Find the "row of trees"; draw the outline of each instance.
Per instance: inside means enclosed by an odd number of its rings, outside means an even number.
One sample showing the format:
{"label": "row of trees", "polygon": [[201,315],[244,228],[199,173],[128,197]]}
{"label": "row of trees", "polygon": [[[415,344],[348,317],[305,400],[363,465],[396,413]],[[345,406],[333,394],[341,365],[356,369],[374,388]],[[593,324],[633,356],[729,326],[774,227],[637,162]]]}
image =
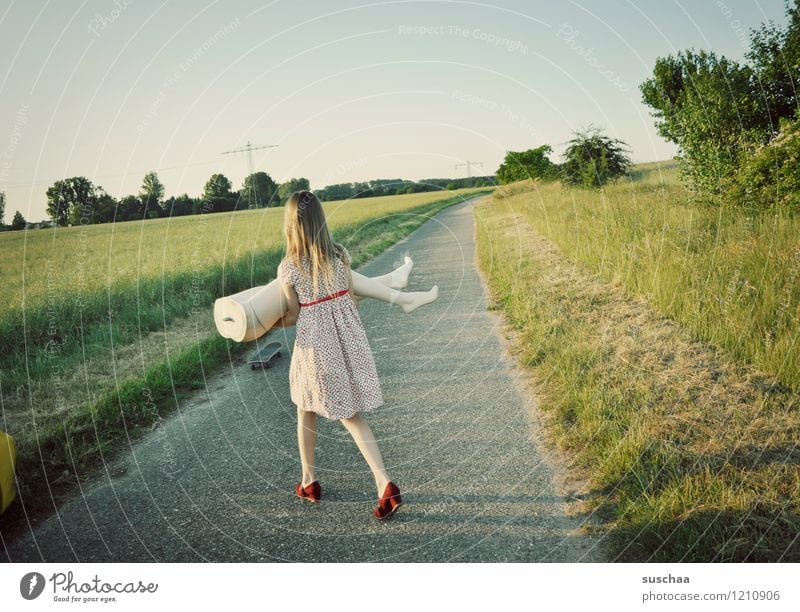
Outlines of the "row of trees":
{"label": "row of trees", "polygon": [[467,188],[491,186],[496,182],[493,176],[482,176],[456,179],[440,178],[425,179],[418,181],[411,181],[400,179],[381,179],[365,182],[341,183],[328,186],[315,192],[318,197],[324,201],[398,195],[432,191],[438,191],[443,189],[452,190]]}
{"label": "row of trees", "polygon": [[87,178],[79,176],[56,181],[47,191],[47,212],[57,225],[91,224],[228,211],[251,208],[260,208],[277,205],[285,200],[294,190],[309,189],[309,179],[297,178],[278,185],[266,172],[257,172],[246,177],[241,190],[234,192],[231,181],[224,175],[218,173],[211,176],[205,184],[201,197],[195,198],[185,194],[164,199],[164,187],[155,171],[145,175],[138,195],[127,195],[118,200]]}
{"label": "row of trees", "polygon": [[657,60],[651,77],[639,86],[644,103],[650,106],[660,135],[679,146],[682,174],[687,184],[700,199],[715,203],[730,203],[761,207],[784,205],[800,208],[800,179],[797,172],[800,148],[797,90],[800,83],[800,0],[786,1],[787,26],[783,29],[770,22],[752,30],[745,63],[740,63],[710,51],[687,50]]}
{"label": "row of trees", "polygon": [[[57,181],[46,191],[48,215],[58,226],[92,224],[229,211],[282,205],[294,191],[311,188],[307,178],[294,178],[278,185],[266,172],[256,172],[246,177],[240,190],[234,191],[230,180],[223,174],[213,174],[206,183],[201,196],[197,198],[184,194],[164,199],[164,186],[155,171],[145,175],[138,195],[129,195],[116,199],[86,177],[78,176]],[[431,179],[415,182],[398,179],[384,179],[361,183],[346,183],[329,186],[317,192],[323,200],[361,198],[436,190],[491,185],[494,177],[474,177],[466,179]],[[11,229],[24,229],[27,225],[18,211]],[[4,207],[5,199],[0,200]]]}
{"label": "row of trees", "polygon": [[536,148],[523,151],[508,151],[496,174],[498,182],[503,184],[528,179],[547,181],[561,180],[566,185],[588,188],[598,187],[627,174],[631,166],[631,161],[628,155],[629,148],[623,141],[606,136],[597,128],[590,126],[584,130],[575,132],[563,155],[563,163],[557,164],[551,161],[549,156],[552,152],[552,147],[546,144]]}

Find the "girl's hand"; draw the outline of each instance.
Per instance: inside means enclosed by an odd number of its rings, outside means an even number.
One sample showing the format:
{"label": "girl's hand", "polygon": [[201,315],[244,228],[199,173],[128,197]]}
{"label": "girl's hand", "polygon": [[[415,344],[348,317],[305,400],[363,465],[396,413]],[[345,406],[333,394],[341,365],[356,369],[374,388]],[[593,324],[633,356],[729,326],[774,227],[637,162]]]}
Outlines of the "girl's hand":
{"label": "girl's hand", "polygon": [[274,324],[272,328],[284,328],[296,325],[296,317],[292,316],[292,313],[287,313]]}

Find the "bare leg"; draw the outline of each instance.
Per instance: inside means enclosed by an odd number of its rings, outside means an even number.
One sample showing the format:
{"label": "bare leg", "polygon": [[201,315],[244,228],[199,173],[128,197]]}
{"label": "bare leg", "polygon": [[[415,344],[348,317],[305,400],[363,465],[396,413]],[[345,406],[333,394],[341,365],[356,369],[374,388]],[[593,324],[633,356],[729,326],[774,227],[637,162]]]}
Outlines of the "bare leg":
{"label": "bare leg", "polygon": [[317,439],[316,422],[316,413],[309,411],[305,411],[298,409],[298,443],[302,467],[302,477],[301,484],[304,488],[316,480],[314,468],[314,458]]}
{"label": "bare leg", "polygon": [[368,464],[374,476],[379,497],[383,494],[386,486],[390,481],[383,462],[382,457],[373,433],[370,427],[366,421],[360,414],[358,414],[348,419],[342,419],[342,423],[354,439],[358,447]]}

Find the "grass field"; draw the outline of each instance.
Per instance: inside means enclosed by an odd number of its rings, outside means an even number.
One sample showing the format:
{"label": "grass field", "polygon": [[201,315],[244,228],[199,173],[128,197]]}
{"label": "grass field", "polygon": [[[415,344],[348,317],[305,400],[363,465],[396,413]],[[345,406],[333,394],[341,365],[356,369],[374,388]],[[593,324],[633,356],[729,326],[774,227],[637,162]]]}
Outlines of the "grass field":
{"label": "grass field", "polygon": [[[213,299],[273,280],[283,249],[281,208],[79,227],[0,234],[0,278],[7,298],[0,310],[0,397],[3,417],[0,427],[17,438],[19,490],[28,514],[53,510],[62,496],[70,494],[76,484],[103,463],[105,453],[131,441],[142,428],[152,428],[176,406],[182,394],[203,386],[207,372],[253,348],[220,338],[213,324]],[[441,209],[487,189],[465,190],[325,203],[326,215],[335,237],[349,248],[355,267],[391,246]],[[3,516],[3,535],[19,528],[25,519],[19,500]]]}
{"label": "grass field", "polygon": [[669,165],[637,167],[632,181],[609,186],[603,192],[561,189],[560,185],[517,184],[504,187],[475,209],[480,263],[491,287],[494,308],[501,309],[515,332],[515,350],[536,384],[555,444],[566,450],[592,487],[586,493],[589,508],[602,515],[619,559],[669,561],[800,560],[800,449],[800,394],[796,347],[798,328],[798,219],[773,216],[749,219],[739,212],[692,207]]}

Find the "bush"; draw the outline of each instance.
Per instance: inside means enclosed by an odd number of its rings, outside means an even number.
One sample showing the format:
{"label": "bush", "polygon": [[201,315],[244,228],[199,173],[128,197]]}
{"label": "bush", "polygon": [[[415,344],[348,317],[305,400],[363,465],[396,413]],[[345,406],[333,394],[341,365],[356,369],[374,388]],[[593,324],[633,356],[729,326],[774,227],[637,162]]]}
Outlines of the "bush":
{"label": "bush", "polygon": [[528,179],[556,180],[558,176],[558,168],[547,156],[553,151],[549,145],[543,145],[539,147],[519,152],[507,151],[503,162],[496,172],[497,180],[501,185]]}
{"label": "bush", "polygon": [[575,132],[574,138],[568,143],[568,147],[564,154],[564,163],[561,168],[562,179],[565,184],[587,188],[599,187],[604,185],[611,180],[618,178],[627,174],[631,166],[631,162],[627,154],[628,147],[623,141],[605,136],[598,128],[589,127],[585,130]]}
{"label": "bush", "polygon": [[769,209],[782,208],[796,211],[800,209],[800,136],[800,115],[793,120],[783,120],[778,135],[767,144],[753,148],[731,181],[725,197],[729,204],[739,205],[752,209]]}

